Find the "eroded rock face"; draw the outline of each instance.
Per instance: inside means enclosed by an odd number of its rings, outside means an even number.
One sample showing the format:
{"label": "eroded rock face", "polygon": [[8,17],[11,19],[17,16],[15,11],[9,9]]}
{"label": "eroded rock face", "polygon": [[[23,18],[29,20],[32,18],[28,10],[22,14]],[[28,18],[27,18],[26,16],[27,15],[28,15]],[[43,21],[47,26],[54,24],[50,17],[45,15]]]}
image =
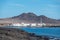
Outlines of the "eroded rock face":
{"label": "eroded rock face", "polygon": [[48,38],[44,39],[40,37],[42,36],[39,36],[39,37],[32,34],[26,32],[22,30],[15,29],[11,28],[0,28],[0,40],[48,40]]}

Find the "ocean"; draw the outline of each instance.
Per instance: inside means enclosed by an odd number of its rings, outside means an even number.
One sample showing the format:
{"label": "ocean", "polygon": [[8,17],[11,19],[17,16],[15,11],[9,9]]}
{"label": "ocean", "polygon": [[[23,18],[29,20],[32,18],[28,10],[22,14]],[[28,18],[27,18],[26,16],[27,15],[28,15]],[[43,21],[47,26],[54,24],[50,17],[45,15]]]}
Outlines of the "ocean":
{"label": "ocean", "polygon": [[35,33],[37,35],[41,35],[50,36],[59,37],[60,39],[60,28],[59,27],[53,28],[52,27],[50,28],[46,27],[48,28],[40,28],[32,27],[34,28],[30,27],[14,27],[12,26],[7,28],[17,28],[25,31],[31,33]]}

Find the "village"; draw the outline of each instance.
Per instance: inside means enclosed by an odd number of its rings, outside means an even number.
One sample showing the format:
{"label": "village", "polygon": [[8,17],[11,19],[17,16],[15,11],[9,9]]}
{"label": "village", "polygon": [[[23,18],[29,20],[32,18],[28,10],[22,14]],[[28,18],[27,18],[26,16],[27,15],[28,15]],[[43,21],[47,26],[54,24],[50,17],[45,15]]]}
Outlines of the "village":
{"label": "village", "polygon": [[3,27],[6,26],[14,26],[25,27],[47,27],[56,26],[60,26],[60,24],[56,24],[48,23],[27,23],[21,22],[22,23],[17,22],[16,23],[12,22],[14,23],[8,22],[3,23],[5,22],[1,23],[0,22],[0,27],[3,26]]}

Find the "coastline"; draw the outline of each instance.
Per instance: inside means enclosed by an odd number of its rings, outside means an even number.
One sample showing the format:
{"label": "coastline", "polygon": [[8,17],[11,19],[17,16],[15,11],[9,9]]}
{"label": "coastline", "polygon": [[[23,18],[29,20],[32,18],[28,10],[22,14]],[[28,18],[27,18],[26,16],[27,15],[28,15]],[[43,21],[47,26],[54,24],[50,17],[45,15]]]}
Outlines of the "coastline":
{"label": "coastline", "polygon": [[[56,39],[54,38],[59,39],[60,37],[57,37],[45,35],[36,35],[35,33],[31,33],[30,31],[30,33],[25,30],[18,28],[10,28],[4,27],[0,27],[0,33],[3,32],[2,34],[5,34],[7,30],[7,34],[13,36],[11,35],[13,34],[8,34],[10,32],[14,32],[12,33],[16,32],[20,34],[21,32],[18,31],[23,31],[26,36],[28,33],[30,39],[31,36],[34,40],[35,39],[39,40],[39,37],[41,39],[48,40],[52,38],[54,39]],[[27,34],[25,34],[26,31]],[[34,27],[33,29],[35,29]],[[51,29],[50,27],[49,29]],[[23,37],[22,39],[24,39]],[[30,40],[32,40],[31,38]],[[43,29],[44,29],[44,28],[43,27]],[[29,30],[30,30],[30,29],[29,28]],[[1,31],[2,30],[4,31]],[[2,36],[2,35],[1,34],[1,36]],[[15,36],[16,36],[16,35],[15,34]],[[17,36],[18,36],[18,35],[17,34]],[[7,38],[8,38],[8,37],[7,36]]]}
{"label": "coastline", "polygon": [[[44,39],[45,40],[50,40],[46,37],[38,36],[32,33],[33,34],[29,33],[28,33],[22,30],[20,30],[13,28],[0,28],[0,40],[34,40],[32,39],[36,40],[40,40]],[[3,36],[3,37],[2,38],[2,36]]]}

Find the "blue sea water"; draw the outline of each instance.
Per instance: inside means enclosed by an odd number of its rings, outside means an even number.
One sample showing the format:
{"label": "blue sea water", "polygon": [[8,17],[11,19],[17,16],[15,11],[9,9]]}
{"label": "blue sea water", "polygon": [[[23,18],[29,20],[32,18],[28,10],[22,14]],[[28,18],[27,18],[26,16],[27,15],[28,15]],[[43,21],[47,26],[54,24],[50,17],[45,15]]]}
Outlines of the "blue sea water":
{"label": "blue sea water", "polygon": [[34,28],[30,27],[15,27],[12,26],[8,28],[17,28],[25,31],[31,33],[35,33],[37,35],[41,35],[50,36],[59,37],[60,39],[60,28],[58,27],[54,28],[50,27],[52,28],[40,28],[32,27]]}
{"label": "blue sea water", "polygon": [[37,35],[42,35],[51,36],[60,37],[60,28],[30,28],[27,27],[23,28],[19,28],[26,31],[30,33],[35,33]]}

